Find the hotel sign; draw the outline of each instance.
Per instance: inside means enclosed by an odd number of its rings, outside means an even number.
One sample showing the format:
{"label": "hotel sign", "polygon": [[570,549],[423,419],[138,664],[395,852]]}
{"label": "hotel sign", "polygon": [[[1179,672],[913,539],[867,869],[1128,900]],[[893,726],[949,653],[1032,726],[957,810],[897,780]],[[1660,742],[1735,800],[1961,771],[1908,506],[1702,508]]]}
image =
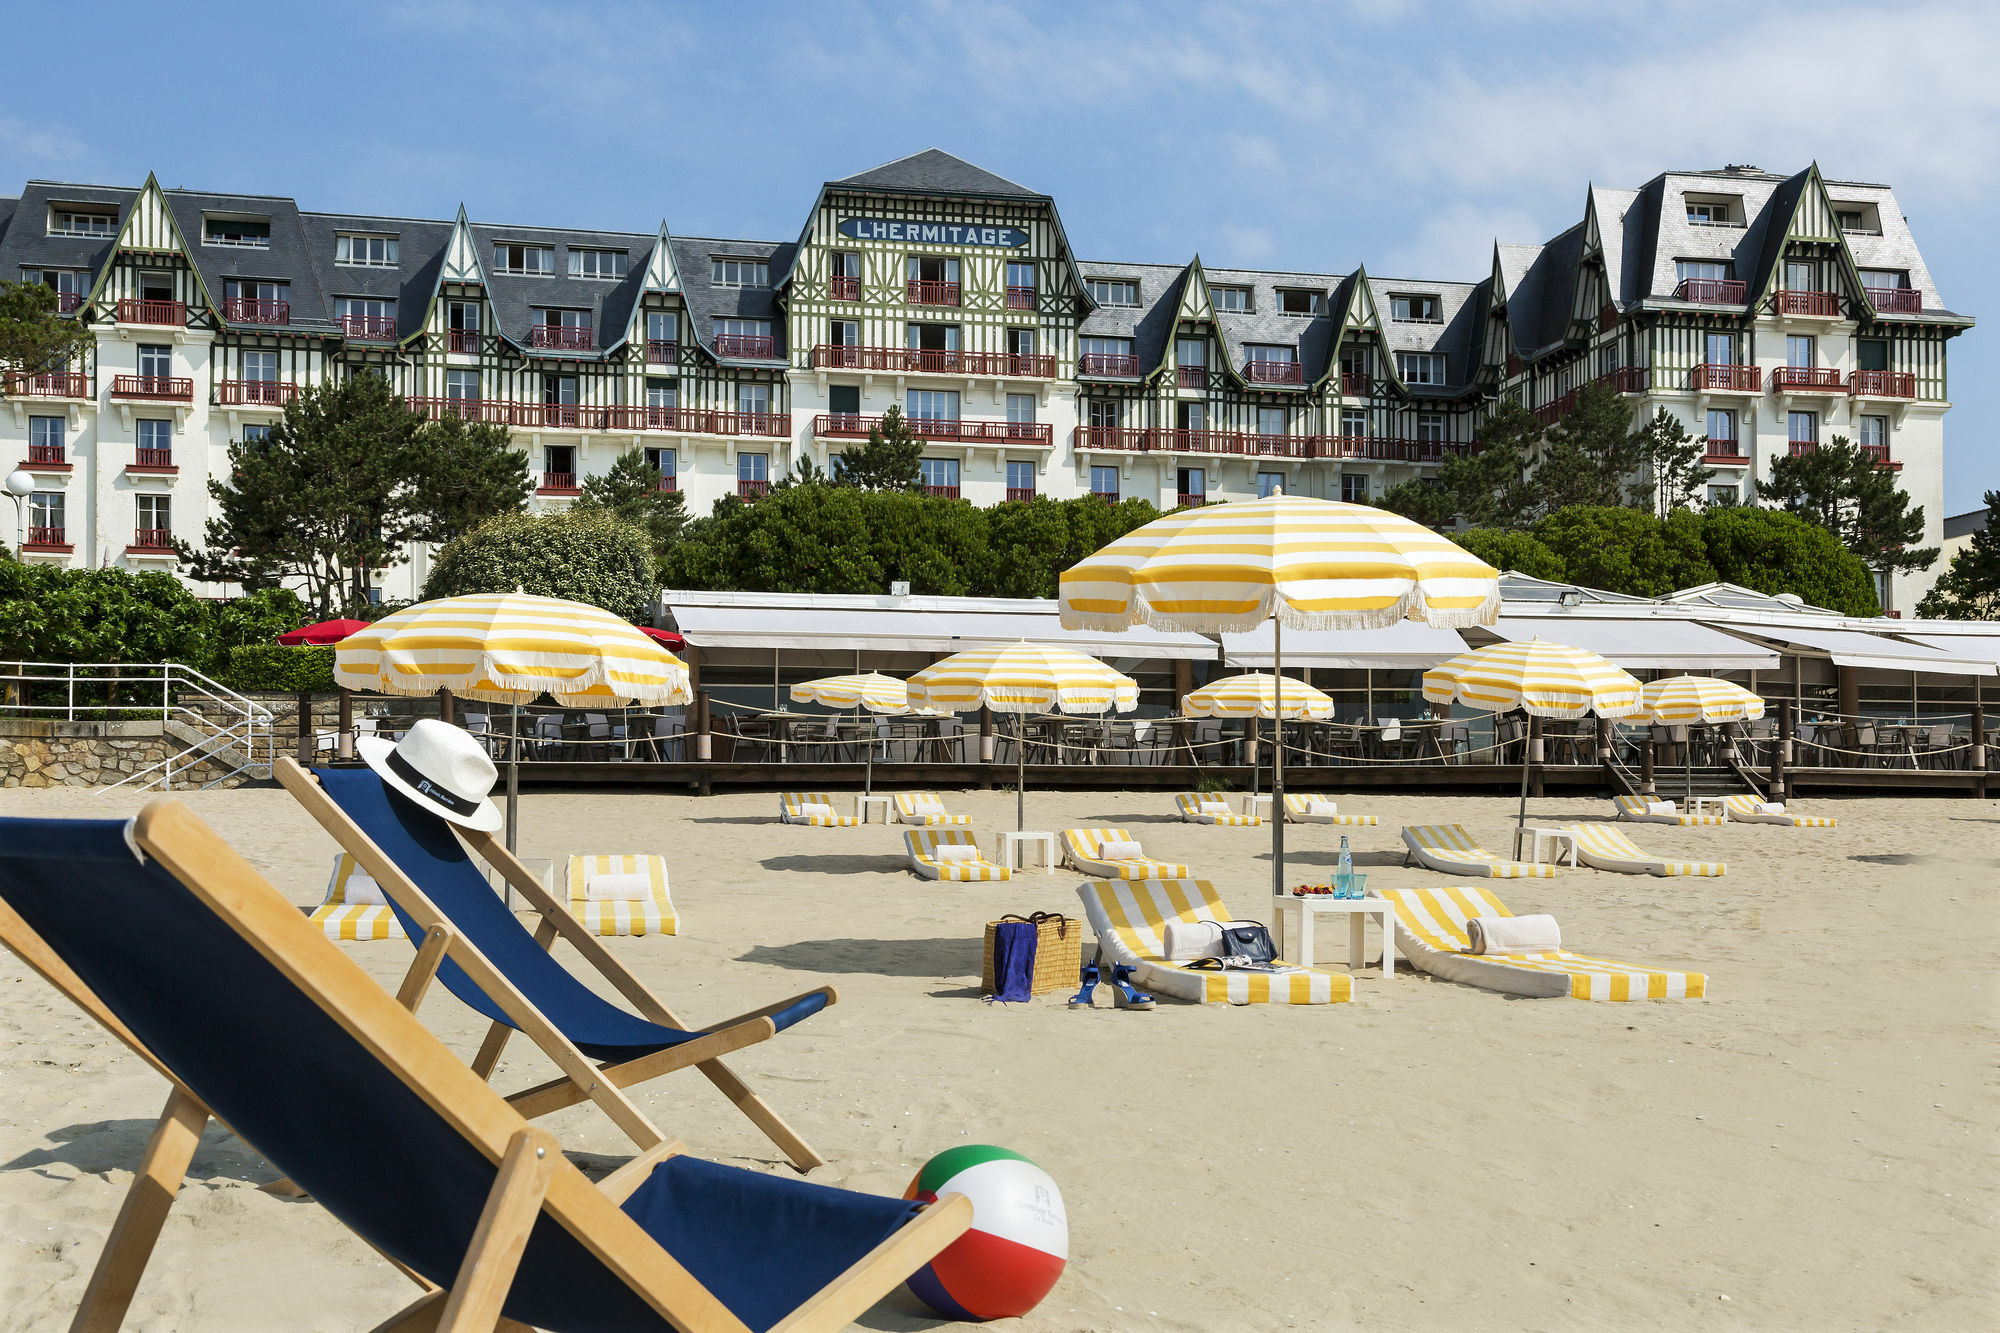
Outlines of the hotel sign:
{"label": "hotel sign", "polygon": [[886,219],[851,218],[840,221],[837,230],[843,235],[859,240],[872,240],[937,245],[983,246],[1013,248],[1025,247],[1030,239],[1027,232],[1020,228],[914,222]]}

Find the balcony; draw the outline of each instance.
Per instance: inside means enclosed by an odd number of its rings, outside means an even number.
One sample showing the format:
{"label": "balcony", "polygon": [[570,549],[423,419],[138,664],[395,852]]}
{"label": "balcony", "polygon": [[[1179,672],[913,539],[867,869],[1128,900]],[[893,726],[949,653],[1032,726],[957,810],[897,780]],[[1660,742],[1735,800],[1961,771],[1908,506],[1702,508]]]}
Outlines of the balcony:
{"label": "balcony", "polygon": [[482,350],[481,331],[477,329],[455,329],[447,330],[447,350],[452,353],[475,354]]}
{"label": "balcony", "polygon": [[1034,286],[1020,286],[1008,285],[1005,290],[1005,298],[1006,308],[1012,310],[1032,310],[1036,308],[1037,290]]}
{"label": "balcony", "polygon": [[1153,432],[1142,428],[1080,426],[1076,429],[1075,448],[1082,450],[1141,452],[1148,448],[1148,438]]}
{"label": "balcony", "polygon": [[955,500],[961,498],[960,486],[954,485],[924,485],[921,489],[927,498],[950,499]]}
{"label": "balcony", "polygon": [[69,314],[74,313],[81,308],[85,300],[85,294],[76,292],[57,292],[57,314]]}
{"label": "balcony", "polygon": [[775,355],[775,341],[771,335],[718,335],[714,337],[715,352],[718,357],[731,357],[751,359],[773,359]]}
{"label": "balcony", "polygon": [[813,349],[814,368],[948,375],[962,377],[1054,378],[1056,358],[1048,355],[966,352],[957,350],[889,348],[820,344]]}
{"label": "balcony", "polygon": [[1831,292],[1780,290],[1773,293],[1771,310],[1778,315],[1824,318],[1838,317],[1840,313],[1839,295]]}
{"label": "balcony", "polygon": [[6,392],[11,396],[30,397],[83,399],[90,397],[88,376],[80,372],[51,371],[32,375],[12,375],[6,380]]}
{"label": "balcony", "polygon": [[1157,452],[1303,460],[1343,459],[1435,464],[1466,446],[1441,441],[1372,437],[1361,435],[1267,435],[1259,433],[1158,428],[1078,427],[1074,447],[1080,451]]}
{"label": "balcony", "polygon": [[1723,439],[1710,437],[1703,456],[1703,463],[1712,466],[1746,466],[1750,460],[1742,454],[1739,441],[1735,439]]}
{"label": "balcony", "polygon": [[1856,370],[1850,378],[1849,391],[1852,396],[1861,396],[1914,399],[1916,395],[1915,373],[1880,370]]}
{"label": "balcony", "polygon": [[293,384],[269,380],[221,380],[216,385],[216,402],[222,406],[254,406],[278,408],[296,399],[299,389]]}
{"label": "balcony", "polygon": [[1135,355],[1104,353],[1083,353],[1079,359],[1079,375],[1102,378],[1138,379],[1142,373],[1139,360]]}
{"label": "balcony", "polygon": [[1888,288],[1870,287],[1864,289],[1864,295],[1877,313],[1921,313],[1923,308],[1922,291],[1912,288]]}
{"label": "balcony", "polygon": [[672,494],[678,492],[677,476],[671,475],[663,475],[657,487],[657,491],[664,494]]}
{"label": "balcony", "polygon": [[1312,437],[1310,457],[1332,459],[1348,459],[1426,464],[1439,464],[1448,454],[1463,451],[1464,446],[1445,442],[1404,438],[1343,435]]}
{"label": "balcony", "polygon": [[193,402],[193,382],[191,378],[132,375],[117,375],[114,380],[111,396],[115,398],[167,401]]}
{"label": "balcony", "polygon": [[1758,366],[1727,363],[1704,363],[1693,366],[1690,377],[1691,389],[1700,392],[1759,392],[1761,388],[1761,370]]}
{"label": "balcony", "polygon": [[1113,506],[1120,504],[1120,494],[1116,491],[1106,491],[1094,489],[1090,493],[1092,498]]}
{"label": "balcony", "polygon": [[186,306],[180,301],[125,298],[117,303],[117,323],[164,326],[184,326],[186,322]]}
{"label": "balcony", "polygon": [[831,300],[855,302],[861,300],[861,279],[857,277],[837,277],[830,278],[828,295]]}
{"label": "balcony", "polygon": [[583,406],[571,404],[513,403],[501,400],[462,398],[405,397],[408,408],[436,419],[448,414],[468,421],[516,427],[614,432],[647,431],[686,434],[741,435],[787,437],[792,433],[790,413],[735,412],[646,406]]}
{"label": "balcony", "polygon": [[677,340],[648,339],[646,343],[646,356],[648,364],[678,365],[680,348]]}
{"label": "balcony", "polygon": [[1244,377],[1249,383],[1294,386],[1302,384],[1302,365],[1295,360],[1249,360],[1244,367]]}
{"label": "balcony", "polygon": [[1206,498],[1204,493],[1177,492],[1176,505],[1181,508],[1205,506]]}
{"label": "balcony", "polygon": [[545,471],[537,488],[537,494],[546,495],[555,495],[576,494],[580,492],[577,475],[572,472],[559,472]]}
{"label": "balcony", "polygon": [[[1042,447],[1053,446],[1053,427],[1048,423],[984,421],[932,418],[908,418],[908,423],[914,434],[923,440],[1013,444]],[[814,419],[814,435],[824,438],[864,438],[879,424],[882,418],[855,414],[819,414]]]}
{"label": "balcony", "polygon": [[1617,327],[1619,315],[1617,307],[1609,302],[1600,306],[1598,318],[1598,329],[1600,333],[1610,332]]}
{"label": "balcony", "polygon": [[136,448],[134,462],[127,467],[127,472],[168,473],[177,473],[178,469],[173,462],[171,448],[164,448],[140,446]]}
{"label": "balcony", "polygon": [[746,501],[753,501],[769,494],[770,484],[768,480],[754,479],[739,479],[737,485],[738,497]]}
{"label": "balcony", "polygon": [[1649,371],[1646,367],[1619,367],[1601,375],[1592,383],[1607,383],[1619,394],[1635,394],[1647,392]]}
{"label": "balcony", "polygon": [[1028,502],[1033,500],[1037,494],[1035,487],[1018,487],[1008,486],[1006,490],[1005,499],[1010,502]]}
{"label": "balcony", "polygon": [[398,324],[395,318],[390,316],[345,315],[337,319],[346,337],[351,340],[389,342],[396,340]]}
{"label": "balcony", "polygon": [[1739,280],[1727,279],[1685,279],[1674,290],[1674,299],[1696,304],[1715,305],[1739,305],[1744,303],[1746,295],[1745,283]]}
{"label": "balcony", "polygon": [[66,528],[61,526],[30,526],[22,549],[29,551],[39,550],[66,553],[73,549],[66,536]]}
{"label": "balcony", "polygon": [[1318,437],[1273,435],[1243,432],[1158,428],[1151,431],[1146,448],[1183,453],[1197,453],[1265,457],[1304,458],[1311,457],[1312,442]]}
{"label": "balcony", "polygon": [[226,299],[223,308],[223,317],[228,323],[263,325],[288,325],[290,321],[289,302],[284,300]]}
{"label": "balcony", "polygon": [[1838,370],[1818,368],[1792,367],[1775,368],[1769,380],[1772,392],[1797,392],[1840,393],[1847,389]]}
{"label": "balcony", "polygon": [[567,351],[589,351],[594,349],[594,330],[587,328],[541,323],[530,326],[530,346],[537,349]]}
{"label": "balcony", "polygon": [[133,539],[127,551],[152,552],[173,551],[174,545],[171,529],[159,528],[140,528],[135,530]]}
{"label": "balcony", "polygon": [[1861,444],[1860,451],[1872,457],[1877,468],[1893,471],[1902,471],[1902,464],[1892,459],[1887,443],[1880,445]]}
{"label": "balcony", "polygon": [[1176,366],[1176,381],[1179,388],[1206,389],[1208,382],[1208,368],[1204,365],[1195,365],[1184,364]]}
{"label": "balcony", "polygon": [[911,280],[906,283],[906,303],[914,305],[958,307],[961,303],[961,288],[958,282]]}
{"label": "balcony", "polygon": [[1340,378],[1342,396],[1351,397],[1368,397],[1372,391],[1372,382],[1370,376],[1364,372],[1342,370]]}
{"label": "balcony", "polygon": [[29,443],[28,454],[22,470],[33,471],[66,472],[73,470],[73,466],[66,458],[66,445]]}

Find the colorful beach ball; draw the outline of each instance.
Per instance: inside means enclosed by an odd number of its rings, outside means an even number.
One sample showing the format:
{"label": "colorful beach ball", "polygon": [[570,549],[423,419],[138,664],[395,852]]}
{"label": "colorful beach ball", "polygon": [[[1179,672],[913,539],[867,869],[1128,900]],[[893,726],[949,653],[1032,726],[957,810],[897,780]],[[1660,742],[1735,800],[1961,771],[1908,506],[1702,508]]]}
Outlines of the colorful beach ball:
{"label": "colorful beach ball", "polygon": [[924,1303],[948,1318],[981,1321],[1027,1314],[1049,1293],[1066,1265],[1068,1245],[1067,1217],[1061,1194],[1050,1176],[1026,1157],[998,1146],[970,1145],[949,1149],[924,1164],[904,1197],[929,1202],[947,1193],[964,1194],[974,1204],[971,1228],[909,1279],[909,1287]]}

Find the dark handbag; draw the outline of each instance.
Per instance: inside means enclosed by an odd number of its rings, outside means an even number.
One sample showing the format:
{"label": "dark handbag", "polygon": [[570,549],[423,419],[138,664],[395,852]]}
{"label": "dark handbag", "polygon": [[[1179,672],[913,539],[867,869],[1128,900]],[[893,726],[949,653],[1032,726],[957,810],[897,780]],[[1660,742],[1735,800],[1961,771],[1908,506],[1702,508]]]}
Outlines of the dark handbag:
{"label": "dark handbag", "polygon": [[1278,955],[1268,928],[1262,923],[1251,921],[1233,921],[1221,923],[1222,935],[1221,956],[1231,958],[1243,958],[1256,963],[1269,963],[1275,961]]}

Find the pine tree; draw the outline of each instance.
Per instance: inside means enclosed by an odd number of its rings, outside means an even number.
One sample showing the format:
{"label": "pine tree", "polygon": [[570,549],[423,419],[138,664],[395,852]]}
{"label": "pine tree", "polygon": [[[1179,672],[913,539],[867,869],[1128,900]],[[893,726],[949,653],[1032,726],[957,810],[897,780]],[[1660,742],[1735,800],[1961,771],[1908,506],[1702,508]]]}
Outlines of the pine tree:
{"label": "pine tree", "polygon": [[656,557],[663,554],[682,537],[688,518],[684,497],[676,490],[668,490],[663,473],[648,458],[644,449],[637,446],[621,454],[607,472],[586,478],[576,509],[602,509],[646,532]]}
{"label": "pine tree", "polygon": [[1701,462],[1707,452],[1708,438],[1692,436],[1676,417],[1662,407],[1637,435],[1637,455],[1645,475],[1631,487],[1631,504],[1649,508],[1662,519],[1676,509],[1691,508],[1714,473]]}
{"label": "pine tree", "polygon": [[899,406],[891,404],[877,426],[871,427],[867,443],[842,452],[835,476],[840,483],[868,490],[916,490],[920,483],[923,442],[910,428]]}
{"label": "pine tree", "polygon": [[1432,527],[1441,527],[1460,517],[1474,527],[1517,527],[1533,521],[1538,515],[1527,478],[1530,461],[1544,428],[1516,398],[1503,398],[1479,430],[1475,448],[1446,455],[1434,481],[1412,480],[1385,492],[1380,506]]}
{"label": "pine tree", "polygon": [[76,318],[61,317],[57,292],[42,283],[0,281],[0,379],[58,371],[73,363],[80,363],[94,339]]}
{"label": "pine tree", "polygon": [[523,510],[534,489],[525,454],[514,447],[507,426],[467,421],[450,413],[419,428],[412,445],[413,539],[440,543],[450,541],[493,516]]}
{"label": "pine tree", "polygon": [[2000,526],[1994,519],[2000,512],[2000,491],[1985,491],[1986,525],[1972,533],[1968,546],[1955,553],[1947,569],[1917,607],[1919,616],[1950,619],[2000,620]]}
{"label": "pine tree", "polygon": [[1594,382],[1579,390],[1570,411],[1548,432],[1538,453],[1530,484],[1537,513],[1544,514],[1574,506],[1616,506],[1626,502],[1628,479],[1637,468],[1640,454],[1639,434],[1632,430],[1632,411],[1620,393],[1608,383]]}
{"label": "pine tree", "polygon": [[1828,444],[1775,461],[1770,479],[1756,487],[1760,499],[1828,530],[1878,574],[1930,568],[1940,553],[1940,548],[1912,548],[1910,544],[1923,537],[1924,513],[1896,483],[1893,472],[1879,466],[1874,456],[1838,435]]}

